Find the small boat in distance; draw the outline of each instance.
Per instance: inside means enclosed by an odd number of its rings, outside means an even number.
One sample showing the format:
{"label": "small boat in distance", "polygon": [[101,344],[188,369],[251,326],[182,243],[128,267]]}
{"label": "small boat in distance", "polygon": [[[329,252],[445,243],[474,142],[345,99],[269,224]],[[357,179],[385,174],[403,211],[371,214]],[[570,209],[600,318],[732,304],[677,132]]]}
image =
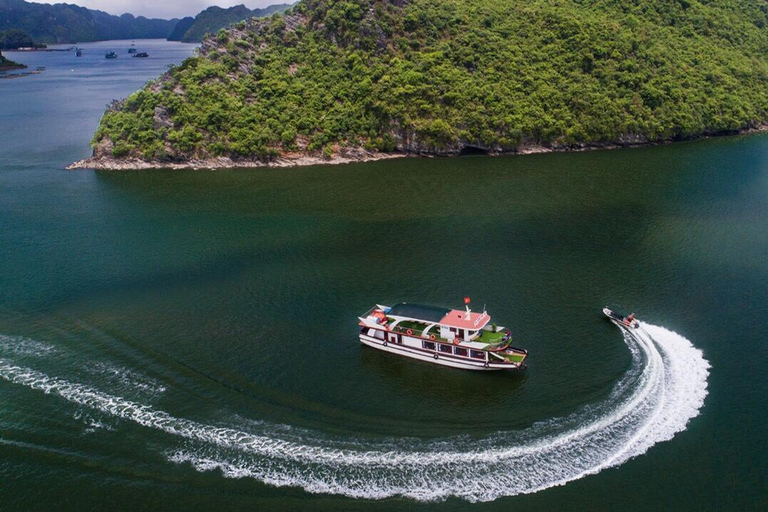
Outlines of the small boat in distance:
{"label": "small boat in distance", "polygon": [[114,59],[118,58],[118,54],[116,52],[112,51],[105,53],[105,58],[108,59]]}
{"label": "small boat in distance", "polygon": [[[493,323],[485,310],[481,313],[472,312],[467,305],[466,311],[432,306],[406,303],[400,303],[390,307],[377,304],[359,318],[359,338],[361,343],[380,350],[423,361],[451,367],[473,370],[523,370],[527,367],[524,363],[528,356],[528,351],[511,346],[512,339],[510,331]],[[465,303],[469,304],[469,299],[465,297]]]}
{"label": "small boat in distance", "polygon": [[618,325],[625,327],[636,329],[639,325],[639,321],[635,317],[634,313],[629,314],[628,316],[624,316],[620,314],[613,311],[607,307],[604,307],[603,310],[604,314],[612,321]]}
{"label": "small boat in distance", "polygon": [[145,52],[140,52],[133,55],[134,58],[145,58],[149,57],[149,54]]}
{"label": "small boat in distance", "polygon": [[82,57],[83,53],[83,50],[79,48],[76,51],[76,57]]}
{"label": "small boat in distance", "polygon": [[137,49],[132,47],[133,48],[129,48],[128,51],[129,54],[133,54],[137,53],[138,50]]}

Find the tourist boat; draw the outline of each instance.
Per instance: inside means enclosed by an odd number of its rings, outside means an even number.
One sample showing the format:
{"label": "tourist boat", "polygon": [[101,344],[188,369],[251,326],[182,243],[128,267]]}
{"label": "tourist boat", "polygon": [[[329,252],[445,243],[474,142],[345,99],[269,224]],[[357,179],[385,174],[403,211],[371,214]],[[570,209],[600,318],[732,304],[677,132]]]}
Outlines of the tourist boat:
{"label": "tourist boat", "polygon": [[118,54],[116,52],[110,51],[105,54],[105,58],[108,59],[114,59],[118,58]]}
{"label": "tourist boat", "polygon": [[511,347],[511,332],[492,323],[486,311],[480,313],[472,312],[467,305],[466,311],[418,304],[401,303],[390,307],[377,304],[359,318],[359,338],[362,343],[374,348],[403,356],[450,367],[474,370],[502,370],[509,369],[522,370],[526,368],[527,350]]}
{"label": "tourist boat", "polygon": [[612,321],[618,325],[625,327],[632,328],[637,328],[639,325],[639,321],[635,317],[633,312],[627,316],[622,315],[613,311],[607,307],[604,307],[603,310],[604,314]]}
{"label": "tourist boat", "polygon": [[138,58],[145,58],[149,57],[149,54],[144,52],[141,52],[134,54],[133,57]]}

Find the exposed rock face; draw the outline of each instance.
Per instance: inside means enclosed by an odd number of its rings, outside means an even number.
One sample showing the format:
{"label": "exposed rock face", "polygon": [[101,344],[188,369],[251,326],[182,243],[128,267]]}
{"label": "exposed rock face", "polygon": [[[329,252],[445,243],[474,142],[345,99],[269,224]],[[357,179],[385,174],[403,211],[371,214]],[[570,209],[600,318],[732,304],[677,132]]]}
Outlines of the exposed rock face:
{"label": "exposed rock face", "polygon": [[153,126],[156,131],[162,128],[168,128],[173,127],[173,123],[170,119],[168,109],[162,106],[156,106],[155,108],[153,121],[155,122]]}

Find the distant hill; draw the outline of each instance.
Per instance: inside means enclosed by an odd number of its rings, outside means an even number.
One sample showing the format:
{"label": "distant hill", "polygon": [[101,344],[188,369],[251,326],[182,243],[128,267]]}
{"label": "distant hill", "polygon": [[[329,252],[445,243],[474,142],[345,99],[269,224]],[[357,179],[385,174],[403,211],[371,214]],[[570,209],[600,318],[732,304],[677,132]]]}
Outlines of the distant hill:
{"label": "distant hill", "polygon": [[195,17],[185,17],[178,22],[173,31],[167,38],[170,41],[181,41],[186,33],[195,22]]}
{"label": "distant hill", "polygon": [[201,42],[206,33],[214,33],[237,22],[256,17],[265,17],[275,13],[282,12],[289,8],[291,4],[279,4],[260,9],[249,9],[243,5],[234,6],[227,9],[214,6],[206,9],[193,18],[185,18],[179,22],[173,33],[168,39],[173,41],[194,42]]}
{"label": "distant hill", "polygon": [[69,43],[116,39],[167,38],[176,26],[179,20],[148,19],[142,16],[136,17],[130,14],[115,16],[102,11],[93,10],[69,4],[40,4],[27,2],[23,0],[0,0],[0,30],[17,29],[24,31],[34,40],[41,43]]}

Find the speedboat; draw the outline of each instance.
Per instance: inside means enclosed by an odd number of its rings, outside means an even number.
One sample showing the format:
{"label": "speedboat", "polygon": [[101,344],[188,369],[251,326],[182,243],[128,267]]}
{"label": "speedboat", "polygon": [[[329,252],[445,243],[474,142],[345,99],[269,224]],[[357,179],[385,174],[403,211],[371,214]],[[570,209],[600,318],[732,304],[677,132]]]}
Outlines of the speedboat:
{"label": "speedboat", "polygon": [[135,48],[129,48],[128,51],[129,54],[134,54],[138,52],[139,51]]}
{"label": "speedboat", "polygon": [[116,52],[110,51],[105,54],[105,58],[108,59],[114,59],[118,58],[118,54]]}
{"label": "speedboat", "polygon": [[510,330],[492,323],[487,311],[473,312],[468,307],[464,310],[408,303],[400,303],[391,307],[377,304],[359,318],[359,338],[361,343],[383,351],[431,363],[457,368],[475,370],[525,370],[528,351],[511,346],[512,340]]}
{"label": "speedboat", "polygon": [[635,328],[639,327],[639,321],[635,318],[634,313],[625,316],[613,311],[607,307],[604,307],[603,310],[604,314],[612,321],[618,325],[623,326],[621,327]]}
{"label": "speedboat", "polygon": [[136,53],[132,56],[135,58],[145,58],[149,57],[149,54],[145,52],[138,52],[140,53]]}

